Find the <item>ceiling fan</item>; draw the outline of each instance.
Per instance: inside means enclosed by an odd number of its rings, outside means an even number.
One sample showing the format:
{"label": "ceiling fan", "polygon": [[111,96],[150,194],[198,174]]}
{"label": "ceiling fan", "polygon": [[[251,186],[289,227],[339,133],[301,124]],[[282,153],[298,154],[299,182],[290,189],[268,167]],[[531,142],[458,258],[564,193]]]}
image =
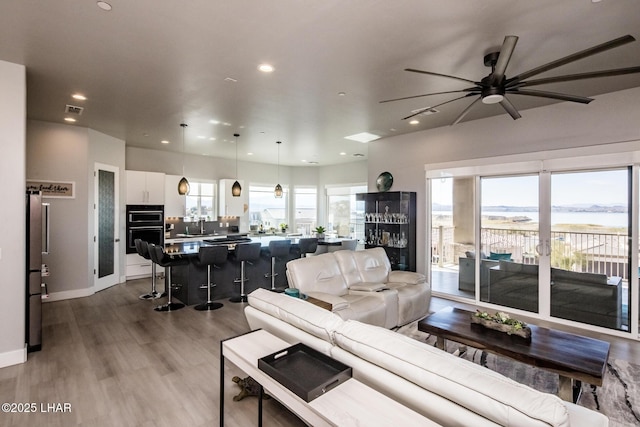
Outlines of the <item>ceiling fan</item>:
{"label": "ceiling fan", "polygon": [[510,35],[505,37],[500,51],[488,53],[484,58],[484,65],[491,68],[491,73],[479,81],[475,81],[456,76],[408,68],[405,71],[449,78],[473,84],[474,86],[459,90],[430,93],[380,101],[383,103],[436,95],[459,93],[465,93],[464,95],[432,106],[421,109],[402,119],[405,120],[411,118],[439,106],[444,105],[465,98],[477,96],[477,98],[461,112],[452,125],[459,123],[474,106],[480,101],[485,104],[492,104],[499,103],[514,120],[522,117],[506,95],[526,95],[588,104],[593,98],[554,92],[527,89],[527,87],[551,83],[564,82],[601,77],[608,77],[636,73],[640,73],[640,66],[567,75],[530,80],[525,80],[531,77],[589,56],[635,41],[631,35],[626,35],[553,61],[510,78],[504,76],[519,37]]}

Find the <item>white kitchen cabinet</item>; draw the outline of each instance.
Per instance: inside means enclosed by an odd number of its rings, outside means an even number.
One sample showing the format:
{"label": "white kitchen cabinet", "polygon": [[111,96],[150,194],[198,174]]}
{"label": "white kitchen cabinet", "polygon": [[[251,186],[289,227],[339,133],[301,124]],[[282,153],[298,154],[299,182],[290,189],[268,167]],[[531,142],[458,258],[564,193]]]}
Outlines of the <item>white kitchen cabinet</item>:
{"label": "white kitchen cabinet", "polygon": [[248,193],[249,189],[245,186],[244,181],[238,180],[242,188],[240,197],[233,197],[231,191],[235,179],[221,179],[219,183],[219,216],[234,216],[243,217],[248,209]]}
{"label": "white kitchen cabinet", "polygon": [[[152,269],[152,262],[149,260],[147,260],[136,253],[126,254],[126,279],[128,280],[149,277],[151,277]],[[156,267],[156,276],[160,275],[164,273],[164,268],[158,265]]]}
{"label": "white kitchen cabinet", "polygon": [[139,204],[160,205],[164,205],[165,193],[165,173],[134,171],[126,170],[126,203],[133,205]]}
{"label": "white kitchen cabinet", "polygon": [[178,194],[178,184],[182,176],[170,175],[165,175],[164,211],[165,213],[165,217],[179,217],[181,218],[185,216],[186,208],[185,206],[186,202],[186,196]]}

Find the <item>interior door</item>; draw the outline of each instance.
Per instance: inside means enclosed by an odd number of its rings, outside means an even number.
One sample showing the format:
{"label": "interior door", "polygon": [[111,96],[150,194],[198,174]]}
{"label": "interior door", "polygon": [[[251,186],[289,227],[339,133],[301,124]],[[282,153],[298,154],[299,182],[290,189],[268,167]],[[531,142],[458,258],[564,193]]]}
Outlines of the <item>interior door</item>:
{"label": "interior door", "polygon": [[95,193],[94,214],[94,288],[96,292],[105,289],[118,283],[119,279],[120,252],[119,221],[119,168],[114,166],[96,163],[94,170]]}

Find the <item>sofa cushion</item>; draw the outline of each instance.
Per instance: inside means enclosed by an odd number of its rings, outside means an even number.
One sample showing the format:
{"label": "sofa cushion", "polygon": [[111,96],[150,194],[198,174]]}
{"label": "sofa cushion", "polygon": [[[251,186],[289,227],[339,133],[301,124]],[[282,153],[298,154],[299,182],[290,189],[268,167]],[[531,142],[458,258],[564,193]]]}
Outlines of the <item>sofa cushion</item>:
{"label": "sofa cushion", "polygon": [[348,291],[346,281],[334,256],[337,252],[292,260],[287,263],[287,276],[289,280],[289,286],[294,287],[300,290],[304,293],[319,292],[340,296],[345,295]]}
{"label": "sofa cushion", "polygon": [[346,282],[348,288],[358,283],[362,282],[359,271],[354,258],[353,253],[356,251],[349,251],[339,250],[332,253]]}
{"label": "sofa cushion", "polygon": [[292,297],[279,293],[275,293],[260,287],[248,295],[248,301],[249,305],[276,318],[288,323],[310,334],[329,342],[332,342],[332,333],[343,321],[340,317],[327,310],[321,308],[304,300]]}
{"label": "sofa cushion", "polygon": [[522,427],[544,425],[569,427],[568,410],[557,396],[539,392],[478,365],[394,332],[353,321],[346,321],[334,331],[334,341],[337,346],[384,369],[393,373],[501,425]]}
{"label": "sofa cushion", "polygon": [[426,276],[420,273],[407,271],[389,271],[389,282],[404,283],[409,285],[413,285],[426,283]]}
{"label": "sofa cushion", "polygon": [[510,253],[500,253],[490,252],[489,260],[510,260],[512,254]]}
{"label": "sofa cushion", "polygon": [[388,277],[391,270],[391,266],[385,251],[384,248],[379,247],[360,251],[352,251],[352,255],[358,270],[360,277],[360,281],[364,282],[379,283],[385,283],[389,281]]}

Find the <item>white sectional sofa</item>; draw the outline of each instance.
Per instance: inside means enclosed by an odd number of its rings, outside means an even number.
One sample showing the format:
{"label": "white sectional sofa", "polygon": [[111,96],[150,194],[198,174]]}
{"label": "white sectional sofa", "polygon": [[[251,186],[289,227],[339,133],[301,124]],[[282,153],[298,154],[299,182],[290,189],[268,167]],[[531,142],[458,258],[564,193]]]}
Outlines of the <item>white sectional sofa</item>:
{"label": "white sectional sofa", "polygon": [[392,328],[423,318],[428,314],[431,294],[430,287],[424,275],[414,272],[392,271],[384,248],[373,248],[360,251],[339,251],[293,260],[287,263],[287,275],[289,286],[298,289],[305,294],[332,304],[332,311],[345,320],[350,319],[358,320],[369,324]]}
{"label": "white sectional sofa", "polygon": [[336,314],[305,301],[259,288],[249,295],[245,314],[251,329],[262,328],[292,344],[301,342],[352,367],[353,377],[430,419],[444,426],[498,426],[531,427],[551,426],[566,427],[607,427],[609,421],[604,415],[563,400],[554,395],[540,392],[511,380],[488,369],[387,329],[352,320],[344,320]]}

